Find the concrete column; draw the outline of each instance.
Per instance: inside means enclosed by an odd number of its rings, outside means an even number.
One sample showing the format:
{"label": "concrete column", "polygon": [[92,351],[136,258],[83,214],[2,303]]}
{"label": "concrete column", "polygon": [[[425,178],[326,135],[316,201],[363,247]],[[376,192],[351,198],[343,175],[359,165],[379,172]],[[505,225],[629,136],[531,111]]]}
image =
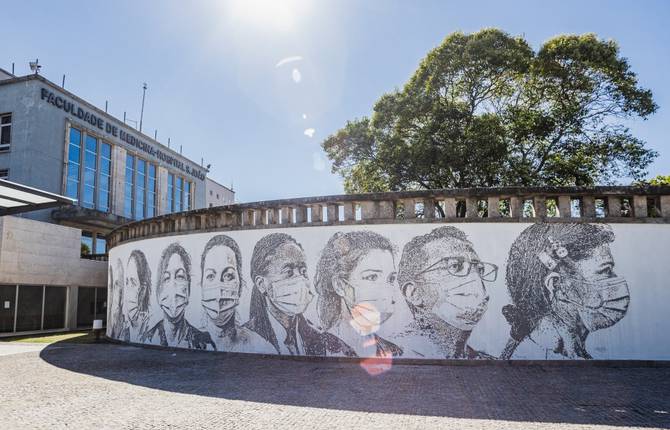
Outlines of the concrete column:
{"label": "concrete column", "polygon": [[333,204],[329,204],[328,206],[327,204],[327,217],[328,223],[335,223],[339,221],[339,209],[338,205]]}
{"label": "concrete column", "polygon": [[[123,216],[124,211],[125,173],[127,151],[123,148],[117,145],[112,145],[112,168],[111,211],[114,214]],[[83,149],[83,141],[82,143],[82,151]]]}
{"label": "concrete column", "polygon": [[670,196],[666,195],[662,195],[661,197],[660,195],[660,204],[661,216],[666,218],[670,218]]}
{"label": "concrete column", "polygon": [[312,205],[311,208],[311,222],[314,223],[318,223],[323,222],[323,207],[320,203],[316,205]]}
{"label": "concrete column", "polygon": [[582,216],[587,218],[591,218],[595,217],[595,196],[582,196]]}
{"label": "concrete column", "polygon": [[378,206],[377,202],[371,201],[366,201],[361,203],[361,216],[363,221],[367,220],[374,219],[378,218]]}
{"label": "concrete column", "polygon": [[435,217],[435,201],[431,198],[429,199],[425,199],[424,202],[424,218],[427,219],[434,219]]}
{"label": "concrete column", "polygon": [[607,196],[607,209],[609,217],[621,217],[621,198],[617,196]]}
{"label": "concrete column", "polygon": [[477,218],[478,216],[477,203],[477,198],[475,197],[467,197],[466,200],[466,217],[471,218]]}
{"label": "concrete column", "polygon": [[533,202],[535,216],[542,219],[546,218],[547,213],[546,206],[546,197],[544,196],[535,196]]}
{"label": "concrete column", "polygon": [[444,200],[445,217],[448,218],[455,218],[456,216],[456,202],[455,198],[451,197],[449,197]]}
{"label": "concrete column", "polygon": [[288,224],[290,223],[290,219],[289,214],[290,208],[286,207],[282,207],[281,209],[280,207],[281,217],[281,224]]}
{"label": "concrete column", "polygon": [[562,195],[558,197],[557,203],[558,203],[559,216],[563,218],[567,218],[571,217],[571,200],[570,196]]}
{"label": "concrete column", "polygon": [[307,207],[305,206],[297,206],[295,209],[295,222],[298,224],[306,223],[307,219]]}
{"label": "concrete column", "polygon": [[501,215],[499,209],[499,197],[488,197],[487,201],[488,217],[489,218],[499,218]]}
{"label": "concrete column", "polygon": [[168,187],[168,172],[166,168],[158,166],[157,173],[157,205],[156,214],[161,215],[169,213],[168,202],[168,197],[167,193]]}
{"label": "concrete column", "polygon": [[351,221],[355,220],[355,203],[353,202],[345,202],[342,204],[344,208],[344,220],[347,221]]}
{"label": "concrete column", "polygon": [[647,208],[647,196],[637,196],[637,195],[633,197],[634,217],[639,218],[644,218],[648,217]]}
{"label": "concrete column", "polygon": [[517,197],[510,197],[510,207],[511,217],[514,218],[520,218],[522,217],[521,208],[521,198]]}
{"label": "concrete column", "polygon": [[404,215],[405,219],[412,219],[416,217],[415,204],[415,200],[413,199],[403,199],[404,211]]}
{"label": "concrete column", "polygon": [[75,330],[77,327],[77,306],[78,290],[78,286],[67,286],[66,307],[66,315],[65,328],[69,330]]}
{"label": "concrete column", "polygon": [[379,201],[378,204],[378,218],[383,219],[395,219],[395,203],[392,201]]}

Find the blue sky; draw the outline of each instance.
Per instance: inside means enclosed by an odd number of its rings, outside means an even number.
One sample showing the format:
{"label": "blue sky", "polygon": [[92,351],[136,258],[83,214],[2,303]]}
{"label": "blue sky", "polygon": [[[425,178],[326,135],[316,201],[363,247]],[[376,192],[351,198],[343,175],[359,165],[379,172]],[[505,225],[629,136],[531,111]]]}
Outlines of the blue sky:
{"label": "blue sky", "polygon": [[485,27],[498,27],[514,35],[524,35],[534,48],[556,34],[594,32],[602,38],[616,40],[644,87],[651,88],[661,109],[648,120],[631,123],[633,131],[661,154],[650,169],[650,176],[670,173],[670,147],[667,136],[670,122],[670,29],[670,1],[565,1],[548,3],[536,1],[313,1],[301,0],[161,1],[117,0],[106,2],[80,1],[25,1],[4,3],[2,11],[0,67],[10,70],[13,61],[18,75],[28,74],[28,60],[39,58],[44,76],[58,84],[66,73],[66,88],[103,109],[107,99],[110,112],[121,119],[125,110],[129,118],[139,119],[142,81],[149,83],[143,129],[149,136],[158,128],[158,139],[165,144],[170,136],[173,148],[182,145],[185,156],[212,164],[211,177],[226,185],[234,184],[238,201],[247,201],[342,193],[341,179],[332,173],[319,143],[351,119],[369,114],[377,97],[404,84],[426,53],[453,31],[473,32]]}

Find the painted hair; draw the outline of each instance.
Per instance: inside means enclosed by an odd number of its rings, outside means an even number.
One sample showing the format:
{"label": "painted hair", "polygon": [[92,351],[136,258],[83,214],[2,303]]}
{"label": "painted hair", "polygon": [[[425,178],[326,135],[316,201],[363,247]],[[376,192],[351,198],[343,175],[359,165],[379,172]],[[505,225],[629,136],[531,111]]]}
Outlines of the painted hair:
{"label": "painted hair", "polygon": [[201,284],[204,277],[204,267],[206,258],[209,251],[218,246],[223,246],[232,250],[235,256],[236,262],[236,269],[242,285],[242,257],[240,249],[235,240],[226,235],[218,235],[211,238],[204,247],[201,258]]}
{"label": "painted hair", "polygon": [[[414,282],[417,274],[423,270],[425,265],[429,258],[424,249],[426,245],[434,241],[443,239],[455,243],[457,243],[469,250],[474,251],[473,245],[468,239],[466,234],[461,230],[452,226],[443,226],[433,230],[427,234],[415,237],[404,246],[399,266],[398,277],[399,284],[402,289],[405,284],[409,282]],[[411,303],[407,301],[408,306],[413,314],[417,311],[416,307]]]}
{"label": "painted hair", "polygon": [[589,256],[593,249],[601,245],[613,242],[614,234],[609,226],[600,224],[574,223],[567,224],[559,223],[537,223],[527,228],[519,235],[510,248],[506,273],[506,282],[512,303],[503,307],[502,312],[511,326],[510,339],[501,358],[509,358],[518,344],[528,336],[551,310],[551,302],[544,286],[545,279],[552,271],[574,275],[574,268],[558,259],[554,268],[550,269],[542,258],[545,250],[559,243],[571,261],[581,260]]}
{"label": "painted hair", "polygon": [[190,296],[191,278],[191,260],[189,255],[185,249],[176,241],[163,250],[158,268],[156,293],[159,294],[162,289],[161,279],[162,281],[162,275],[167,268],[170,258],[175,254],[179,255],[181,259],[185,269],[188,285],[188,292]]}
{"label": "painted hair", "polygon": [[140,285],[138,296],[138,307],[140,312],[148,312],[149,308],[149,300],[151,292],[151,274],[145,254],[139,250],[133,250],[130,255],[128,261],[134,260],[137,268],[137,272]]}
{"label": "painted hair", "polygon": [[394,249],[389,240],[377,233],[370,231],[352,231],[347,233],[337,232],[331,237],[322,252],[317,267],[315,278],[315,287],[319,295],[318,300],[318,309],[319,317],[325,329],[333,327],[337,322],[341,314],[341,298],[336,292],[332,283],[333,277],[348,279],[359,261],[372,250],[382,250],[394,253]]}

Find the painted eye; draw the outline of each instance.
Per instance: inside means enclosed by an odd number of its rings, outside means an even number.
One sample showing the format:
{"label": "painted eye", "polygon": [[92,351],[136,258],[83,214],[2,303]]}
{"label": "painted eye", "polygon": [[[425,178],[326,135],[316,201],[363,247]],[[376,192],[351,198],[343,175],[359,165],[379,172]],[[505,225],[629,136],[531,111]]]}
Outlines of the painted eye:
{"label": "painted eye", "polygon": [[210,281],[214,281],[215,278],[215,274],[212,272],[210,272],[206,277],[207,280]]}
{"label": "painted eye", "polygon": [[370,275],[363,276],[363,280],[374,282],[375,281],[378,279],[378,275],[373,273],[374,274],[368,274]]}
{"label": "painted eye", "polygon": [[395,283],[396,279],[396,275],[397,274],[393,273],[389,275],[388,279],[388,283],[392,284]]}
{"label": "painted eye", "polygon": [[224,274],[224,281],[229,282],[230,282],[236,279],[234,273],[230,272],[228,272]]}
{"label": "painted eye", "polygon": [[306,268],[305,266],[301,266],[299,269],[300,276],[301,275],[306,277],[307,275]]}

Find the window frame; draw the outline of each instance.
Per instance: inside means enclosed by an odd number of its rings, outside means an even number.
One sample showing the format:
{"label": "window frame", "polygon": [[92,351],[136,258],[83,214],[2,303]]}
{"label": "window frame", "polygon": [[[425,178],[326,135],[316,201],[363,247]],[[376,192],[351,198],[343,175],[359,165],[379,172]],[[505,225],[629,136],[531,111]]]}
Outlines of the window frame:
{"label": "window frame", "polygon": [[[11,148],[12,138],[13,112],[6,112],[0,114],[0,152],[8,152]],[[1,139],[2,133],[5,128],[9,128],[9,143],[1,143]],[[3,124],[2,120],[7,117],[9,117],[9,123]]]}

